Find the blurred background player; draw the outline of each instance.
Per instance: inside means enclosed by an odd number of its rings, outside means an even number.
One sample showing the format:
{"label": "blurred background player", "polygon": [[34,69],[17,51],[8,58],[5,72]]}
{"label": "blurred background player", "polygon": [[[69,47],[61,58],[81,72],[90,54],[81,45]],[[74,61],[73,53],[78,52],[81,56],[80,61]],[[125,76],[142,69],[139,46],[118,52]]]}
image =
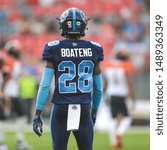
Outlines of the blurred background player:
{"label": "blurred background player", "polygon": [[16,114],[20,116],[23,116],[23,110],[20,99],[19,98],[19,93],[18,80],[21,74],[22,69],[21,62],[21,45],[19,41],[17,40],[11,40],[6,43],[5,48],[7,55],[6,63],[7,63],[11,66],[10,69],[10,75],[7,81],[6,82],[4,89],[5,94],[10,98],[11,106],[12,109],[10,110],[13,110],[13,114],[12,112],[11,114],[13,118]]}
{"label": "blurred background player", "polygon": [[24,137],[24,128],[25,120],[24,116],[25,114],[25,110],[23,106],[23,100],[22,102],[19,96],[19,86],[18,82],[20,75],[21,77],[22,71],[21,52],[22,48],[21,43],[17,40],[9,40],[5,45],[6,55],[7,53],[6,63],[9,67],[10,65],[10,72],[8,76],[8,80],[6,82],[4,87],[4,91],[5,95],[9,98],[10,104],[10,119],[11,119],[16,122],[17,122],[17,128],[15,129],[17,140],[16,146],[18,150],[22,150],[24,149],[28,150],[30,149],[28,145],[26,143]]}
{"label": "blurred background player", "polygon": [[4,52],[0,51],[0,150],[8,150],[7,146],[5,144],[4,134],[5,134],[4,126],[2,121],[3,121],[9,117],[10,109],[9,101],[8,100],[6,95],[5,94],[3,88],[4,90],[5,81],[7,76],[7,72],[5,70],[5,56]]}
{"label": "blurred background player", "polygon": [[10,111],[10,107],[9,109],[10,105],[8,99],[5,93],[4,92],[4,88],[5,84],[8,79],[8,68],[5,64],[5,55],[0,52],[0,113],[1,111],[0,115],[0,119],[5,120],[8,116],[9,118]]}
{"label": "blurred background player", "polygon": [[131,119],[128,112],[127,101],[129,99],[134,101],[135,99],[135,95],[133,81],[134,67],[131,62],[127,51],[125,50],[118,50],[120,51],[116,52],[115,59],[106,63],[105,69],[103,73],[104,73],[104,78],[105,84],[104,89],[105,87],[105,94],[108,99],[108,102],[110,106],[110,113],[111,111],[112,120],[109,126],[109,132],[110,140],[112,144],[113,148],[121,148],[122,146],[122,137],[125,132],[129,127],[131,123]]}
{"label": "blurred background player", "polygon": [[93,142],[93,127],[96,121],[96,116],[97,110],[101,100],[102,94],[102,78],[100,66],[100,63],[103,59],[103,50],[101,46],[97,43],[89,41],[81,40],[81,38],[85,36],[85,31],[88,21],[84,13],[80,10],[76,8],[70,8],[63,12],[59,20],[61,31],[61,35],[66,39],[58,41],[58,40],[50,42],[46,44],[43,52],[42,57],[45,62],[45,67],[43,71],[43,76],[39,87],[37,99],[36,104],[36,110],[33,122],[33,127],[34,131],[38,136],[42,136],[42,122],[40,118],[41,113],[44,108],[46,102],[48,97],[51,82],[54,75],[55,79],[55,88],[54,93],[52,99],[52,109],[50,119],[51,133],[53,149],[56,150],[66,150],[68,141],[71,131],[74,135],[79,149],[82,150],[92,150]]}

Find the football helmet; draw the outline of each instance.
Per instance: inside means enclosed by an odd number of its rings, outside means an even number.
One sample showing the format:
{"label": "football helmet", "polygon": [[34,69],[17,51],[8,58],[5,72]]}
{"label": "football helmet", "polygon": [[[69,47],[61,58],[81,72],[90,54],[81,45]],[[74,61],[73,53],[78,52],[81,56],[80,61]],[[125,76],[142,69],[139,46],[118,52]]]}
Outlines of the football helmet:
{"label": "football helmet", "polygon": [[124,61],[129,60],[129,55],[127,50],[121,50],[117,52],[116,55],[116,59]]}
{"label": "football helmet", "polygon": [[61,32],[61,36],[67,37],[69,35],[76,35],[80,37],[86,36],[85,35],[85,31],[87,23],[89,19],[86,19],[85,15],[82,11],[77,8],[70,8],[68,9],[62,13],[62,14],[59,19],[57,18],[59,21]]}
{"label": "football helmet", "polygon": [[5,45],[5,48],[8,54],[13,57],[17,59],[20,58],[20,54],[22,49],[22,45],[20,41],[16,40],[12,40],[8,41]]}

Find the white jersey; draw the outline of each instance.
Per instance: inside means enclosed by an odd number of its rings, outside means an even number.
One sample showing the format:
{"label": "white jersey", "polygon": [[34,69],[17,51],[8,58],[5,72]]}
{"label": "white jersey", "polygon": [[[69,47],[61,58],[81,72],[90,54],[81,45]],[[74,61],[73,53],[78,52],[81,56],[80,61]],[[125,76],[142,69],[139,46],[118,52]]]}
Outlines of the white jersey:
{"label": "white jersey", "polygon": [[18,79],[21,74],[21,62],[17,61],[14,63],[13,71],[12,69],[11,77],[7,82],[4,89],[5,94],[10,97],[18,97],[19,95],[19,90]]}
{"label": "white jersey", "polygon": [[107,82],[106,93],[107,96],[118,96],[127,97],[129,93],[129,92],[126,76],[127,70],[127,66],[128,68],[129,63],[126,63],[126,65],[120,61],[116,61],[112,63],[105,69],[104,74],[105,77]]}

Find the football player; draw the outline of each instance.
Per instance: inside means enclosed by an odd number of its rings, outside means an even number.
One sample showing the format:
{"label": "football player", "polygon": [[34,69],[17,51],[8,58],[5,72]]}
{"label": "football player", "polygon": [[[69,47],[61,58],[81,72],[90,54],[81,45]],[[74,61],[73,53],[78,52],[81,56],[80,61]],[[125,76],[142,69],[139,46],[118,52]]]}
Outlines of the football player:
{"label": "football player", "polygon": [[65,39],[58,41],[58,40],[50,42],[45,45],[43,53],[42,58],[45,62],[45,66],[43,72],[43,74],[38,91],[36,103],[36,111],[33,122],[33,129],[38,136],[42,136],[42,126],[43,124],[41,120],[40,115],[42,111],[47,100],[48,95],[50,86],[53,77],[54,75],[55,81],[55,88],[54,93],[52,99],[52,107],[50,119],[50,125],[52,141],[52,145],[54,150],[66,150],[69,136],[72,130],[75,137],[79,150],[92,150],[93,136],[93,127],[95,123],[97,110],[101,100],[102,94],[102,78],[100,66],[100,63],[103,59],[103,50],[101,46],[97,43],[89,41],[81,40],[81,38],[85,36],[85,32],[88,20],[85,15],[82,11],[76,8],[70,8],[64,12],[58,20],[60,25],[61,32],[61,36],[65,38]]}
{"label": "football player", "polygon": [[31,149],[29,145],[27,143],[24,137],[24,127],[25,121],[24,117],[25,114],[23,105],[24,101],[21,101],[20,97],[19,96],[19,89],[18,80],[22,74],[22,67],[21,56],[21,52],[23,48],[21,43],[17,40],[9,40],[5,45],[6,54],[7,54],[5,62],[5,64],[7,67],[8,68],[4,75],[6,79],[4,87],[4,92],[5,94],[8,98],[10,102],[10,117],[8,118],[16,119],[17,123],[17,127],[14,131],[16,132],[16,136],[17,140],[16,145],[17,150],[22,150],[24,149],[29,150]]}
{"label": "football player", "polygon": [[115,60],[111,61],[107,63],[106,64],[104,72],[105,94],[108,98],[111,113],[112,117],[112,121],[110,125],[109,124],[109,129],[110,137],[113,148],[121,148],[122,146],[122,137],[125,132],[129,127],[131,123],[131,119],[129,115],[128,110],[126,103],[126,99],[129,98],[132,100],[135,100],[135,94],[132,80],[133,82],[134,67],[129,58],[128,52],[125,50],[120,50],[116,53]]}
{"label": "football player", "polygon": [[5,80],[4,77],[5,72],[4,69],[4,60],[3,56],[4,57],[2,52],[0,50],[0,150],[8,150],[8,149],[4,141],[5,138],[4,137],[5,134],[4,129],[3,127],[5,127],[1,124],[3,124],[3,120],[5,120],[8,115],[9,109],[8,105],[8,101],[5,94],[4,94],[3,90],[3,86],[5,81],[3,80]]}

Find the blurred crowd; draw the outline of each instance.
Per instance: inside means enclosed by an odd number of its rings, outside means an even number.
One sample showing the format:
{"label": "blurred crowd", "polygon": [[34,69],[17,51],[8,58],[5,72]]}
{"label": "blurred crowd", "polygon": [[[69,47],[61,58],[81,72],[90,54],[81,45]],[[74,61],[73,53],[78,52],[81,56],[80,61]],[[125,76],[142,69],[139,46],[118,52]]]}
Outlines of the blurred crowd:
{"label": "blurred crowd", "polygon": [[[106,62],[111,59],[115,52],[121,50],[125,50],[129,53],[131,60],[135,67],[135,77],[137,96],[139,98],[149,99],[149,82],[150,34],[150,1],[148,0],[72,0],[74,1],[66,0],[1,0],[0,3],[0,91],[0,99],[4,99],[0,101],[0,110],[4,109],[4,116],[1,114],[1,119],[5,116],[10,116],[14,117],[13,112],[11,115],[11,102],[13,106],[19,107],[20,109],[16,108],[12,108],[20,111],[19,114],[21,114],[26,110],[27,120],[29,123],[31,119],[30,109],[25,109],[26,105],[28,108],[32,108],[38,85],[41,77],[41,73],[43,68],[43,64],[41,60],[41,55],[44,44],[50,41],[61,39],[59,32],[59,25],[57,19],[64,10],[71,7],[77,7],[84,11],[87,17],[91,18],[88,24],[88,30],[86,31],[86,35],[84,39],[99,42],[104,49],[105,59],[102,69],[104,67]],[[22,102],[25,107],[23,107],[18,103]],[[17,101],[17,105],[13,103]],[[6,107],[2,107],[3,104]]]}

